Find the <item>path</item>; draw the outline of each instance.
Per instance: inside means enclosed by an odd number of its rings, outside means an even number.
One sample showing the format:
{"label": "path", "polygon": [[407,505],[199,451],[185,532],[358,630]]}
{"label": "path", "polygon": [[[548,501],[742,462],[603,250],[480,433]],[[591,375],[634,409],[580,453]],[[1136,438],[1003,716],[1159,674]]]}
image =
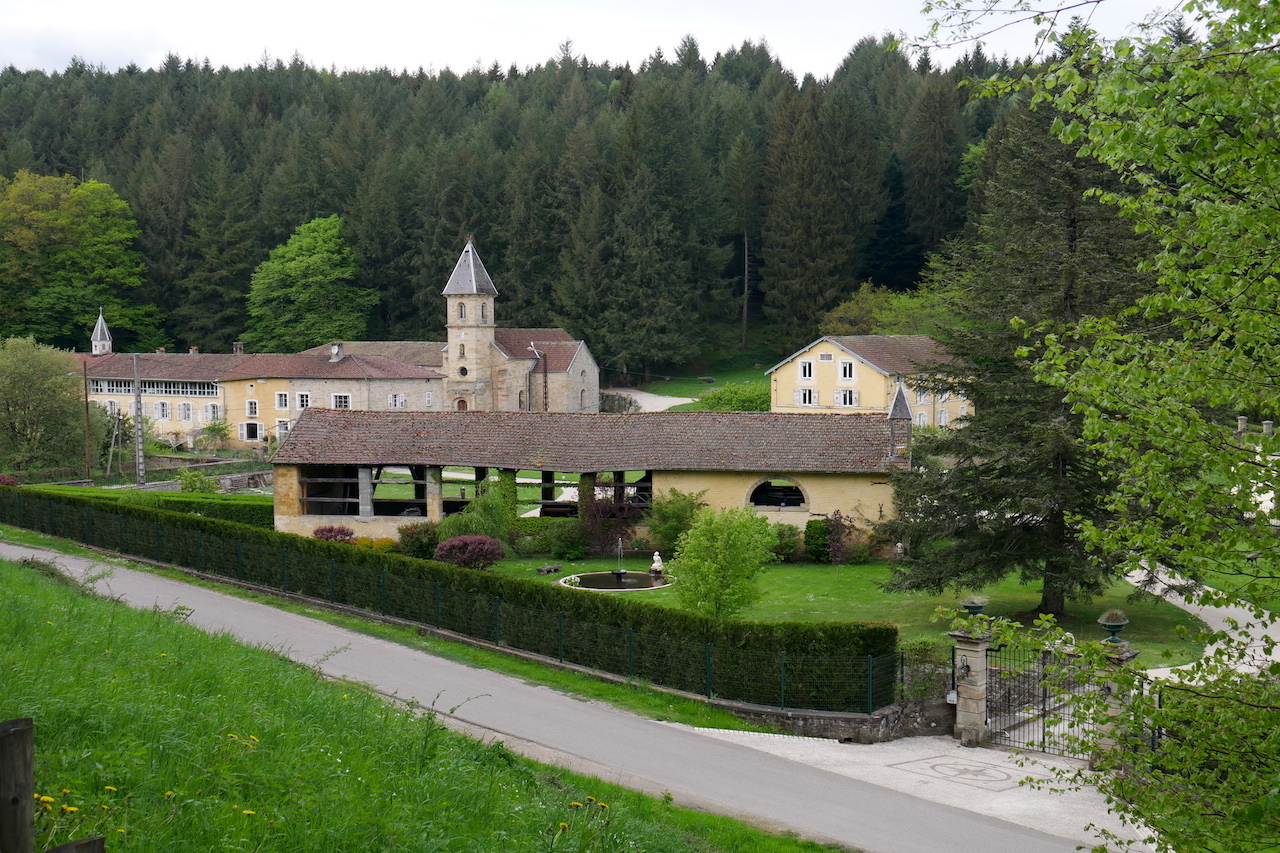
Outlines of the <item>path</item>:
{"label": "path", "polygon": [[674,406],[694,402],[694,398],[667,396],[659,395],[633,388],[611,388],[602,389],[602,393],[608,393],[628,397],[635,401],[642,412],[649,412],[664,411]]}
{"label": "path", "polygon": [[[871,853],[935,853],[942,850],[981,850],[985,853],[1065,853],[1093,840],[1083,827],[1092,821],[1117,828],[1096,792],[1051,793],[1016,784],[1029,772],[1015,766],[1007,753],[960,748],[952,738],[912,738],[869,747],[816,739],[704,730],[649,720],[482,669],[471,668],[306,617],[140,571],[116,567],[94,587],[138,607],[170,609],[180,604],[193,609],[189,622],[207,630],[222,631],[316,667],[331,677],[363,682],[400,699],[412,699],[446,713],[455,727],[482,738],[501,740],[520,754],[656,795],[669,790],[677,803],[744,819],[774,831],[790,831],[809,838],[859,847]],[[102,570],[103,562],[0,542],[0,557],[53,559],[72,575],[86,577]]]}

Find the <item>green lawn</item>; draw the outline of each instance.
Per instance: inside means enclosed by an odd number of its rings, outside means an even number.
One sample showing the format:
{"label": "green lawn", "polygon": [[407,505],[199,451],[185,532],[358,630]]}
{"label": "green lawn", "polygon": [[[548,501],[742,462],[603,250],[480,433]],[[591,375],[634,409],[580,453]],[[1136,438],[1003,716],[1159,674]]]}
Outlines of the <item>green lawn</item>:
{"label": "green lawn", "polygon": [[[711,388],[722,387],[728,384],[765,380],[765,371],[782,360],[776,352],[763,348],[757,348],[741,353],[730,352],[709,362],[704,369],[688,374],[655,380],[643,386],[642,390],[659,395],[683,397],[697,397]],[[703,382],[701,377],[713,377],[715,382]]]}
{"label": "green lawn", "polygon": [[[781,564],[769,567],[761,578],[765,593],[762,601],[741,615],[746,619],[765,621],[888,621],[897,625],[904,639],[940,637],[949,629],[946,621],[933,621],[937,608],[957,608],[960,596],[885,592],[877,585],[889,578],[889,568],[883,561],[857,566],[835,566],[803,563]],[[1080,640],[1103,639],[1107,635],[1096,623],[1097,616],[1110,607],[1120,607],[1131,619],[1123,636],[1144,653],[1138,660],[1150,668],[1188,663],[1200,656],[1201,646],[1178,636],[1179,626],[1193,633],[1199,623],[1183,610],[1156,599],[1134,602],[1126,600],[1134,587],[1121,581],[1091,602],[1070,604],[1062,625]],[[980,591],[991,600],[984,612],[996,616],[1025,619],[1039,601],[1038,588],[1007,580]],[[552,582],[558,577],[578,572],[615,570],[619,564],[617,558],[601,558],[562,563],[564,570],[555,576],[538,576],[534,568],[559,561],[536,557],[506,559],[493,568],[501,573]],[[659,590],[622,593],[662,606],[680,607],[674,586]],[[650,558],[624,558],[623,567],[633,572],[649,569]]]}

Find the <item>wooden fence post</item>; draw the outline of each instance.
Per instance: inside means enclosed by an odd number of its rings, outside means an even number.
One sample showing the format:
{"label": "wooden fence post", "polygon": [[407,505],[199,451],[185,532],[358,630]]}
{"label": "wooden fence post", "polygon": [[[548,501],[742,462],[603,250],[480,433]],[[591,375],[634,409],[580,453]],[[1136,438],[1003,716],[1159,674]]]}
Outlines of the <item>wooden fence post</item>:
{"label": "wooden fence post", "polygon": [[33,720],[29,717],[0,722],[0,853],[34,853],[34,737]]}

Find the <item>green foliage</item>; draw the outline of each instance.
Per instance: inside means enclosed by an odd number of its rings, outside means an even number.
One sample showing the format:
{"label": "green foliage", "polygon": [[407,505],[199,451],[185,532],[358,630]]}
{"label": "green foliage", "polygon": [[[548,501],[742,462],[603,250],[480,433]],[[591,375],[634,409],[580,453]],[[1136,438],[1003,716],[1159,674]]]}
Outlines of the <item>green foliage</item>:
{"label": "green foliage", "polygon": [[438,524],[427,521],[421,521],[400,526],[398,532],[400,552],[407,556],[422,559],[433,559],[436,547],[440,542]]}
{"label": "green foliage", "polygon": [[772,560],[777,543],[776,534],[767,520],[744,507],[717,512],[709,508],[700,510],[689,530],[681,536],[676,555],[669,570],[679,579],[676,589],[682,604],[691,610],[718,618],[732,617],[751,604],[760,596],[757,578],[763,566]]}
{"label": "green foliage", "polygon": [[198,446],[204,449],[215,449],[224,448],[231,435],[232,426],[225,418],[217,417],[206,423],[201,429],[197,441]]}
{"label": "green foliage", "polygon": [[803,541],[800,528],[795,525],[784,523],[776,523],[774,527],[777,544],[774,549],[774,553],[781,562],[792,562],[802,559],[803,551]]}
{"label": "green foliage", "polygon": [[739,411],[768,412],[771,407],[770,389],[769,382],[765,381],[731,384],[707,392],[701,395],[699,401],[705,411]]}
{"label": "green foliage", "polygon": [[130,207],[109,185],[96,181],[81,182],[70,176],[50,177],[20,169],[12,178],[0,177],[0,335],[30,336],[45,344],[71,349],[81,347],[101,308],[109,317],[120,344],[129,341],[147,349],[169,343],[159,329],[161,317],[154,306],[134,303],[145,267],[136,245],[139,230]]}
{"label": "green foliage", "polygon": [[[503,608],[501,641],[510,647],[547,655],[557,655],[556,631],[547,629],[562,612],[574,663],[695,692],[706,688],[706,672],[699,656],[688,651],[712,643],[721,659],[713,688],[718,695],[769,704],[777,695],[777,673],[772,664],[761,669],[759,661],[786,650],[788,672],[798,679],[788,693],[798,706],[847,710],[867,705],[868,684],[859,677],[818,679],[819,672],[830,673],[831,660],[893,653],[897,638],[896,627],[882,623],[830,622],[806,623],[757,623],[707,617],[611,595],[586,594],[530,579],[516,578],[256,528],[218,520],[65,495],[39,495],[18,489],[0,489],[0,522],[82,540],[94,546],[430,624],[492,641],[491,627],[496,597]],[[604,641],[621,631],[633,633],[635,655],[627,656],[625,644]],[[438,594],[450,604],[437,612],[432,603]],[[891,679],[871,686],[891,692]]]}
{"label": "green foliage", "polygon": [[[85,419],[81,383],[71,354],[39,344],[30,338],[9,338],[0,341],[0,468],[14,472],[78,465],[83,471],[85,443]],[[100,447],[107,434],[107,419],[102,409],[90,407],[93,447]]]}
{"label": "green foliage", "polygon": [[508,492],[499,487],[495,489],[491,484],[480,490],[480,494],[468,504],[464,511],[446,516],[439,524],[439,537],[441,541],[461,536],[487,536],[505,543],[514,516],[513,505]]}
{"label": "green foliage", "polygon": [[588,540],[587,532],[579,520],[575,519],[552,519],[552,524],[546,528],[544,536],[548,552],[553,558],[572,561],[581,559],[586,556]]}
{"label": "green foliage", "polygon": [[333,542],[340,542],[353,543],[356,537],[353,529],[344,525],[322,525],[315,528],[312,532],[312,536],[319,540]]}
{"label": "green foliage", "polygon": [[299,227],[289,241],[276,248],[254,272],[248,299],[249,323],[244,336],[246,345],[262,351],[295,352],[330,341],[361,339],[365,333],[367,312],[378,300],[377,294],[357,286],[358,269],[354,254],[342,234],[342,219],[336,215],[314,220]]}
{"label": "green foliage", "polygon": [[87,487],[57,487],[28,487],[44,492],[85,497],[98,500],[117,501],[236,522],[270,530],[274,527],[274,511],[273,498],[269,495],[245,495],[171,492],[151,490],[123,489],[102,489]]}
{"label": "green foliage", "polygon": [[875,334],[879,332],[882,317],[888,312],[894,292],[885,287],[876,285],[870,281],[864,281],[850,297],[823,315],[818,328],[822,335],[842,336]]}
{"label": "green foliage", "polygon": [[175,476],[179,483],[181,491],[189,493],[198,493],[209,494],[218,492],[218,479],[197,470],[188,468],[179,470]]}
{"label": "green foliage", "polygon": [[684,493],[671,488],[666,494],[654,491],[651,506],[643,522],[648,526],[651,539],[658,550],[669,555],[674,553],[683,534],[689,530],[698,511],[708,506],[703,499],[705,491],[694,493]]}
{"label": "green foliage", "polygon": [[[519,852],[580,849],[566,845],[586,836],[598,851],[634,845],[650,853],[684,853],[712,849],[788,853],[818,850],[814,844],[769,836],[728,820],[670,808],[659,800],[527,761],[498,745],[484,744],[447,730],[432,708],[404,708],[361,686],[316,678],[314,670],[285,661],[279,654],[195,629],[171,612],[127,609],[77,591],[35,568],[0,564],[0,609],[5,613],[6,685],[0,696],[0,717],[35,717],[38,755],[37,795],[49,797],[50,810],[37,809],[36,849],[45,850],[82,837],[109,835],[112,850],[234,850],[248,837],[261,853],[325,849],[439,849],[443,837],[453,849]],[[590,798],[610,805],[587,813],[571,804]],[[601,831],[599,814],[610,816],[608,831]],[[556,830],[562,821],[573,828],[569,835]],[[216,688],[218,702],[203,701]]]}
{"label": "green foliage", "polygon": [[810,562],[819,563],[831,563],[829,553],[829,542],[831,531],[830,519],[824,518],[811,518],[806,523],[804,534],[804,544],[805,556]]}

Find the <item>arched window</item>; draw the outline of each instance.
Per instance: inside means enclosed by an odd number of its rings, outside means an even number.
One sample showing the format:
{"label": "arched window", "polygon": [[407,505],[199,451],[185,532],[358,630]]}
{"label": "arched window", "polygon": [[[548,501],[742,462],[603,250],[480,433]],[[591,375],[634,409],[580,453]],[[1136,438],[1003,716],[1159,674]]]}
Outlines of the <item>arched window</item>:
{"label": "arched window", "polygon": [[459,359],[465,359],[465,344],[459,344]]}
{"label": "arched window", "polygon": [[524,391],[518,391],[518,411],[524,411],[525,407],[525,402]]}
{"label": "arched window", "polygon": [[579,409],[581,410],[585,409],[585,405],[586,395],[585,389],[580,390],[579,405]]}
{"label": "arched window", "polygon": [[479,307],[480,309],[480,318],[482,322],[486,321],[487,317],[487,308],[486,303],[482,302]]}
{"label": "arched window", "polygon": [[466,305],[462,302],[458,302],[458,319],[466,319]]}
{"label": "arched window", "polygon": [[456,411],[464,412],[468,410],[467,400],[460,398],[456,402]]}
{"label": "arched window", "polygon": [[755,507],[799,507],[805,505],[805,499],[802,491],[794,482],[786,478],[775,478],[761,483],[754,488],[749,499],[750,504]]}

